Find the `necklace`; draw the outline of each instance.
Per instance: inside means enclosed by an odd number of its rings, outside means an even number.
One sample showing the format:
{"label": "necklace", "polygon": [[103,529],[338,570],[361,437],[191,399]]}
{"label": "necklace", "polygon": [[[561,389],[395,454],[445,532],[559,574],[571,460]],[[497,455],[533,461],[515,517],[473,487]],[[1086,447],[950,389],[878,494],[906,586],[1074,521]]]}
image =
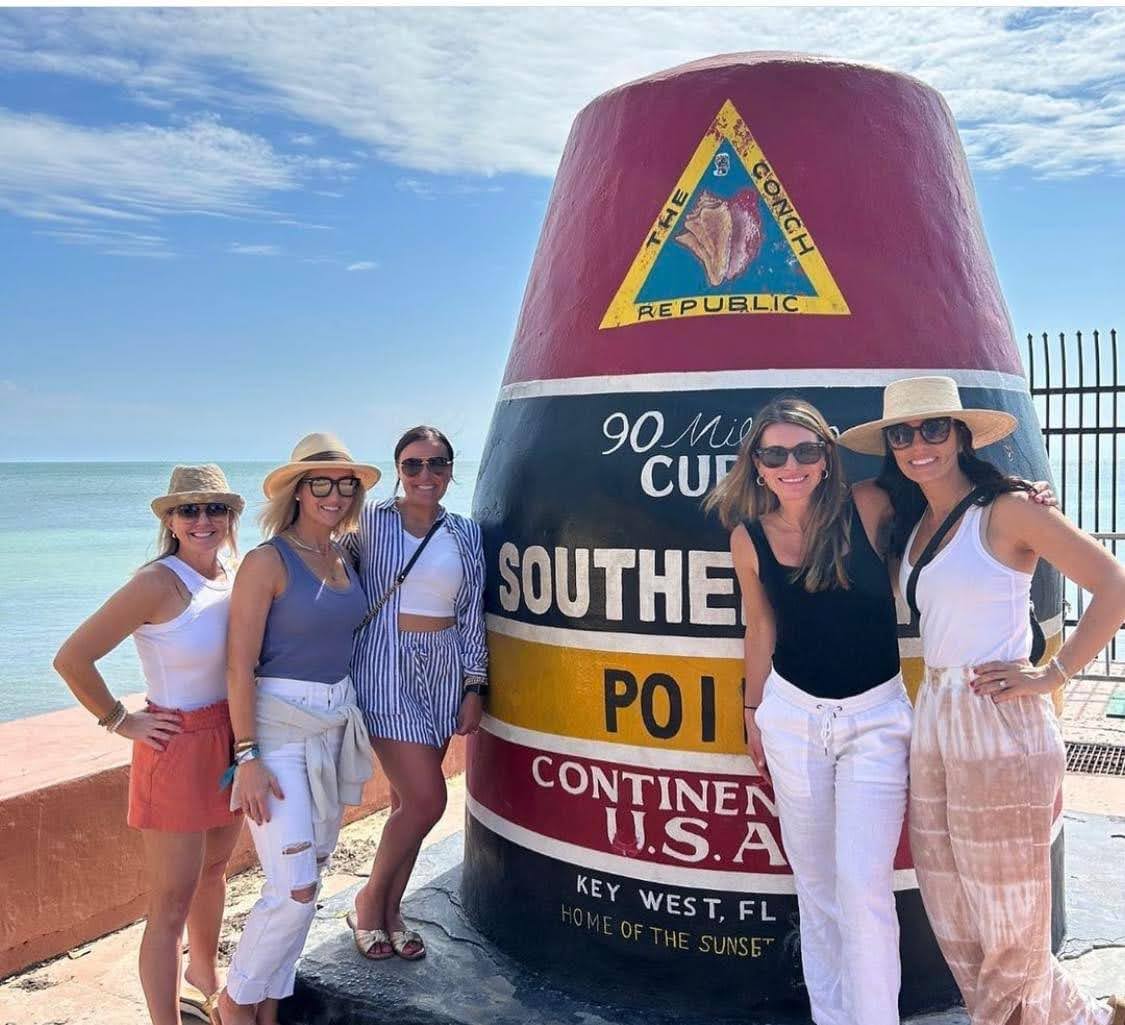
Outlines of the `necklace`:
{"label": "necklace", "polygon": [[784,523],[792,530],[800,534],[803,534],[803,530],[800,526],[792,524],[782,513],[780,507],[776,511],[779,519]]}
{"label": "necklace", "polygon": [[325,546],[311,545],[302,541],[293,530],[287,530],[285,533],[289,540],[300,549],[318,554],[322,556],[327,555],[334,545],[334,542],[330,541]]}

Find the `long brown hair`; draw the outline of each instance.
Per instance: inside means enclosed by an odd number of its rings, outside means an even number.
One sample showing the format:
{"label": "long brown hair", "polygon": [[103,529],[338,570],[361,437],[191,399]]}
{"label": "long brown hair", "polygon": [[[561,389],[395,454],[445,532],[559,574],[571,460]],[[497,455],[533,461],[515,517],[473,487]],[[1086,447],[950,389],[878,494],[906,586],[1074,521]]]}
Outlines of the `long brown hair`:
{"label": "long brown hair", "polygon": [[760,445],[763,432],[773,424],[790,423],[812,431],[824,444],[826,477],[815,490],[811,499],[811,515],[805,530],[802,561],[793,573],[793,580],[802,578],[806,591],[814,592],[836,587],[849,588],[849,581],[844,561],[848,552],[851,526],[851,508],[848,501],[849,487],[844,477],[834,433],[819,410],[806,401],[794,396],[780,396],[770,402],[754,416],[751,430],[740,447],[736,462],[729,472],[709,493],[703,504],[705,511],[715,511],[726,528],[732,530],[745,520],[757,520],[779,507],[778,498],[768,486],[757,484],[758,472],[754,463],[754,454]]}

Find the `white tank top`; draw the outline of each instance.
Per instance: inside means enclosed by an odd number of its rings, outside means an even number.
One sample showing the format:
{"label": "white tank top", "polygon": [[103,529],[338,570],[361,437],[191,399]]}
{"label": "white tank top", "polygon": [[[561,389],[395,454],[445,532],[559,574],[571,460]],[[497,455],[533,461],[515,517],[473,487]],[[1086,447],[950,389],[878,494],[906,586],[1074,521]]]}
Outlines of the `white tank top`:
{"label": "white tank top", "polygon": [[161,707],[185,710],[197,709],[226,699],[226,644],[233,573],[228,569],[226,574],[217,580],[208,580],[174,555],[163,557],[158,563],[177,574],[192,596],[187,606],[178,616],[167,622],[143,625],[134,631],[133,636],[147,684],[146,696],[150,702]]}
{"label": "white tank top", "polygon": [[[435,533],[400,587],[399,612],[436,617],[455,616],[456,598],[463,579],[463,570],[459,549],[449,529],[439,529]],[[423,540],[403,530],[405,560],[409,560]]]}
{"label": "white tank top", "polygon": [[[946,546],[920,571],[916,591],[916,603],[920,611],[920,630],[924,663],[932,667],[957,667],[991,661],[1015,661],[1029,656],[1032,639],[1029,617],[1029,600],[1032,575],[1005,566],[987,550],[982,533],[985,507],[972,506],[963,516]],[[904,597],[912,566],[908,557],[919,529],[916,525],[910,536],[899,572],[900,590]]]}

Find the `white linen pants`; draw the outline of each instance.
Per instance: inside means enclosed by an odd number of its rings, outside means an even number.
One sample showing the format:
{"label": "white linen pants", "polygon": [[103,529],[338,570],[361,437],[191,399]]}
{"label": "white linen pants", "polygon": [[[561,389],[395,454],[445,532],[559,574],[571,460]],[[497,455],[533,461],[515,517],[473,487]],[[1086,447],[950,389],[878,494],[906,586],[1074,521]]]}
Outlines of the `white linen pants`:
{"label": "white linen pants", "polygon": [[[261,894],[250,913],[230,965],[227,983],[228,993],[237,1004],[253,1004],[267,998],[283,998],[293,994],[296,966],[316,910],[315,896],[307,902],[296,900],[292,893],[314,885],[319,893],[320,875],[337,843],[344,807],[337,804],[324,819],[317,819],[306,766],[305,743],[297,740],[261,755],[266,768],[275,776],[285,798],[280,800],[271,794],[268,799],[269,821],[259,825],[246,818],[265,877]],[[345,701],[351,688],[345,685],[263,678],[258,681],[259,689],[295,704],[327,712]],[[338,758],[344,735],[343,725],[330,731],[328,738],[332,758]]]}
{"label": "white linen pants", "polygon": [[793,872],[798,901],[802,966],[815,1025],[897,1025],[900,981],[899,927],[895,904],[893,861],[902,834],[906,804],[912,710],[900,675],[860,695],[836,701],[812,697],[772,671],[756,716],[774,788],[785,851]]}

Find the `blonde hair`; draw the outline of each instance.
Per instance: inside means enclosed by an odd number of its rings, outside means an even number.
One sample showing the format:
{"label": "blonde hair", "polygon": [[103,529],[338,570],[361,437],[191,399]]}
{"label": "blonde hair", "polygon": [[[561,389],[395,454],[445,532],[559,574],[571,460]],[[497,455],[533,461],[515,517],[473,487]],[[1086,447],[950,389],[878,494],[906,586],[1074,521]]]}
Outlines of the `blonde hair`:
{"label": "blonde hair", "polygon": [[[290,481],[279,487],[272,498],[268,499],[258,516],[258,521],[262,531],[263,538],[267,540],[282,533],[298,520],[299,512],[299,504],[296,495],[306,475],[296,474]],[[333,531],[333,536],[337,538],[358,530],[364,502],[366,497],[366,490],[361,481],[357,486],[347,513]]]}
{"label": "blonde hair", "polygon": [[812,431],[824,444],[826,476],[813,492],[810,517],[804,532],[804,550],[801,562],[791,575],[794,582],[803,575],[805,590],[814,592],[836,587],[848,589],[849,581],[844,561],[848,552],[851,527],[851,508],[848,502],[849,488],[844,478],[834,433],[819,410],[804,400],[793,396],[782,396],[771,401],[753,418],[752,429],[741,445],[734,466],[703,500],[705,511],[715,511],[726,528],[732,530],[745,519],[756,521],[780,507],[778,499],[769,487],[757,484],[758,473],[754,459],[765,430],[773,424],[790,423]]}
{"label": "blonde hair", "polygon": [[[156,556],[142,564],[141,569],[153,564],[170,555],[176,555],[180,547],[180,542],[172,533],[170,525],[171,518],[174,514],[174,508],[160,518],[157,537]],[[237,540],[239,513],[233,508],[228,506],[228,532],[225,547],[229,548],[232,557],[238,559],[238,547]]]}

